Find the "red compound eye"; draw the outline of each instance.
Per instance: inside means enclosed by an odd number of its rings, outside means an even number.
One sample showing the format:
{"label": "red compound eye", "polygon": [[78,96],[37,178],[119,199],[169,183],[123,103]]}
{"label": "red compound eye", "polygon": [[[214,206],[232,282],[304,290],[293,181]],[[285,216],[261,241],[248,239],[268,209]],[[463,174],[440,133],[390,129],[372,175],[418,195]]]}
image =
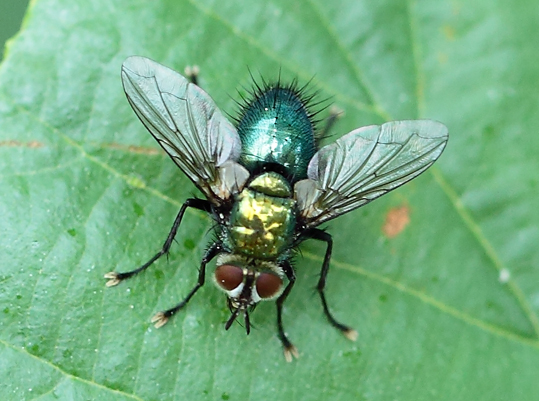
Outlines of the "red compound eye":
{"label": "red compound eye", "polygon": [[256,288],[258,295],[262,298],[270,298],[276,295],[279,291],[282,285],[282,281],[280,277],[275,274],[271,273],[260,273],[256,280]]}
{"label": "red compound eye", "polygon": [[229,265],[221,265],[216,268],[215,273],[215,277],[216,281],[220,287],[228,291],[234,290],[236,288],[242,283],[243,279],[243,270],[237,266]]}

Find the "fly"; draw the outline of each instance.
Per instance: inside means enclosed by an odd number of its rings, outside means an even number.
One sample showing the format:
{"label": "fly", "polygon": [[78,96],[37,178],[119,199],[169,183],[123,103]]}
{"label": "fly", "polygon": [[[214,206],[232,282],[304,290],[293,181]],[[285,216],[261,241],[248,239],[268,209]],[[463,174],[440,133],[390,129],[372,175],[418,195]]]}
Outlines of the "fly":
{"label": "fly", "polygon": [[184,203],[161,250],[143,265],[132,271],[106,273],[107,286],[113,286],[147,268],[163,255],[168,253],[187,209],[192,208],[207,212],[216,222],[216,236],[203,255],[196,284],[182,301],[172,308],[156,314],[151,320],[159,328],[184,307],[205,282],[206,265],[216,258],[213,282],[226,293],[231,315],[225,325],[227,330],[239,316],[243,317],[247,335],[250,331],[249,313],[259,301],[275,300],[277,308],[277,329],[287,362],[298,356],[298,352],[285,333],[282,318],[283,305],[297,278],[291,262],[293,251],[305,240],[314,239],[327,244],[317,287],[324,313],[330,323],[352,341],[356,339],[357,332],[334,317],[328,306],[324,290],[329,269],[333,243],[331,235],[316,227],[338,216],[362,206],[409,181],[423,172],[439,158],[448,140],[448,129],[441,123],[430,120],[413,120],[397,121],[355,129],[329,145],[319,148],[315,133],[314,113],[309,111],[308,103],[311,98],[295,85],[257,85],[251,99],[246,100],[234,125],[225,117],[208,94],[190,80],[170,69],[144,57],[132,56],[123,63],[121,76],[127,99],[140,120],[170,157],[204,194],[205,199],[191,198]]}

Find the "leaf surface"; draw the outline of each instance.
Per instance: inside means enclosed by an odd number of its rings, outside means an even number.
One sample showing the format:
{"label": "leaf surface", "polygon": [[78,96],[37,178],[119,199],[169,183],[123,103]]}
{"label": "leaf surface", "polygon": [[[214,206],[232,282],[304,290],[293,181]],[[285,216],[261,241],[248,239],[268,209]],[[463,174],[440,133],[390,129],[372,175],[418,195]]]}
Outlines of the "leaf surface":
{"label": "leaf surface", "polygon": [[[534,38],[539,34],[538,5],[530,0],[477,2],[403,1],[372,2],[304,0],[297,2],[272,0],[250,4],[238,1],[94,1],[36,0],[31,4],[20,33],[10,42],[0,69],[0,229],[2,234],[0,282],[0,359],[0,399],[245,400],[275,399],[404,400],[535,400],[538,391],[539,355],[539,209],[536,202],[539,179],[538,91],[539,55]],[[324,252],[323,243],[306,242],[296,263],[298,282],[284,308],[285,329],[301,353],[298,361],[285,363],[276,334],[274,304],[261,304],[251,316],[256,327],[248,337],[238,323],[227,332],[222,328],[229,315],[223,296],[209,280],[184,311],[158,331],[148,321],[154,313],[176,304],[195,283],[199,262],[210,236],[211,221],[201,213],[188,212],[168,261],[164,258],[146,272],[114,288],[105,288],[105,272],[131,270],[148,260],[161,246],[182,202],[198,192],[139,123],[123,94],[119,74],[122,61],[130,55],[144,55],[181,72],[186,65],[200,65],[201,83],[223,111],[234,114],[238,88],[251,85],[250,71],[267,79],[312,79],[311,87],[344,111],[329,141],[357,127],[399,119],[428,118],[443,122],[450,128],[449,144],[439,161],[427,173],[388,195],[328,224],[335,243],[326,296],[336,316],[359,331],[357,343],[349,342],[326,323],[314,288]]]}

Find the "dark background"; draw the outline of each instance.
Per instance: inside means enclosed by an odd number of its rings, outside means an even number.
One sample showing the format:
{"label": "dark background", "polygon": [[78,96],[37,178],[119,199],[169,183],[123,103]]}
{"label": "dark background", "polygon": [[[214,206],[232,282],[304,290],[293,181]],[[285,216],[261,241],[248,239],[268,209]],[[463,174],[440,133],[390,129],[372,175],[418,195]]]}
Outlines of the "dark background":
{"label": "dark background", "polygon": [[18,0],[14,1],[10,0],[0,0],[0,45],[1,49],[0,56],[0,62],[3,58],[5,49],[4,45],[6,41],[14,35],[20,28],[24,14],[28,5],[28,0]]}

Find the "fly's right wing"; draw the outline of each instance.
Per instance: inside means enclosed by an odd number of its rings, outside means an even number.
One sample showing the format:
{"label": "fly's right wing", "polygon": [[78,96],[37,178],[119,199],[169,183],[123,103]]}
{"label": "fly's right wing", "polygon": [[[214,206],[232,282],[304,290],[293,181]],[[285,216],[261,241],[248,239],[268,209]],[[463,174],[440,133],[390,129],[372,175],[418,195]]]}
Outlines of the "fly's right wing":
{"label": "fly's right wing", "polygon": [[380,126],[367,126],[352,131],[335,142],[320,149],[311,160],[308,167],[308,178],[297,182],[294,187],[295,195],[302,218],[307,227],[313,227],[366,204],[418,176],[434,163],[441,154],[448,140],[448,129],[441,123],[430,120],[406,120],[386,123]]}
{"label": "fly's right wing", "polygon": [[236,162],[241,152],[241,141],[235,128],[225,117],[208,94],[175,71],[144,57],[133,56],[126,59],[122,66],[122,83],[129,102],[140,120],[172,159],[206,196],[215,203],[228,198],[230,194],[240,191],[249,176],[248,171]]}

